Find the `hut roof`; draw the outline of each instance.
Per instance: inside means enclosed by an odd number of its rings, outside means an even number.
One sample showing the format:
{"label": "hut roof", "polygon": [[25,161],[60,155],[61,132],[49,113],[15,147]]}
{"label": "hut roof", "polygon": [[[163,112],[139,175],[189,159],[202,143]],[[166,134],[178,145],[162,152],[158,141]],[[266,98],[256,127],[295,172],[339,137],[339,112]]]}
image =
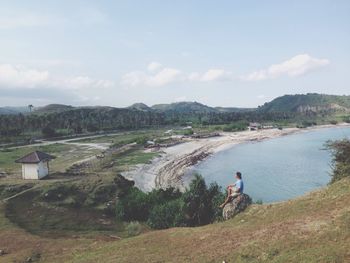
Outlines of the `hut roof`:
{"label": "hut roof", "polygon": [[19,163],[38,163],[42,161],[47,161],[55,158],[55,157],[46,153],[38,151],[35,151],[26,155],[21,158],[18,159],[14,162]]}

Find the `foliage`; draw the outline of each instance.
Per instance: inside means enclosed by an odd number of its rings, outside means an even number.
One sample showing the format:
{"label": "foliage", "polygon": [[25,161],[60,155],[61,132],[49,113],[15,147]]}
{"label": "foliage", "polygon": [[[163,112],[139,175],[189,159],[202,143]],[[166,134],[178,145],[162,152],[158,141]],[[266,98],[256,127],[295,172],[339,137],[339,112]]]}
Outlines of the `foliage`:
{"label": "foliage", "polygon": [[223,201],[225,196],[220,187],[216,184],[211,184],[208,189],[203,178],[199,175],[195,175],[194,179],[190,184],[189,188],[183,193],[173,188],[165,189],[167,190],[160,189],[154,190],[148,193],[145,193],[134,187],[129,190],[126,194],[120,195],[116,207],[117,218],[127,221],[139,221],[146,222],[153,228],[160,229],[178,226],[197,226],[211,223],[216,220],[220,220],[221,212],[218,207]]}
{"label": "foliage", "polygon": [[52,128],[49,126],[47,126],[42,129],[42,133],[45,138],[50,138],[56,136],[56,131]]}
{"label": "foliage", "polygon": [[147,222],[150,227],[157,229],[163,229],[173,227],[184,226],[186,225],[183,210],[183,202],[181,198],[177,199],[156,205],[151,209],[149,217]]}
{"label": "foliage", "polygon": [[139,235],[141,232],[142,228],[139,222],[135,221],[133,221],[127,224],[129,225],[126,226],[126,230],[129,237]]}
{"label": "foliage", "polygon": [[331,150],[333,158],[333,171],[331,183],[333,183],[345,177],[349,177],[350,175],[350,140],[346,139],[342,139],[344,140],[332,141],[331,141],[326,144],[327,148]]}
{"label": "foliage", "polygon": [[248,125],[248,122],[244,121],[237,121],[239,122],[232,123],[224,126],[222,130],[225,132],[240,131],[246,130]]}
{"label": "foliage", "polygon": [[127,221],[147,221],[151,205],[149,202],[148,194],[143,192],[137,188],[133,186],[128,192],[128,193],[118,200],[116,207],[116,212],[117,218]]}

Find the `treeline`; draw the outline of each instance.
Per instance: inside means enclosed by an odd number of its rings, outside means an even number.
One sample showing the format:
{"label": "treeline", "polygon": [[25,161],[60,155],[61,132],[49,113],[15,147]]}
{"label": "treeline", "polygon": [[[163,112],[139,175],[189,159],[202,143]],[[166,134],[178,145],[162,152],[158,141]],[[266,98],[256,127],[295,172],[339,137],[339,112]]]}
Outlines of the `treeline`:
{"label": "treeline", "polygon": [[297,116],[293,113],[283,113],[279,112],[269,113],[262,113],[257,111],[245,112],[185,112],[169,111],[165,112],[153,111],[146,111],[102,107],[100,108],[80,108],[61,112],[46,114],[36,114],[0,115],[0,136],[18,136],[24,133],[35,132],[42,132],[48,137],[56,135],[55,131],[64,130],[69,134],[76,134],[88,132],[107,131],[121,129],[136,129],[148,127],[156,127],[162,125],[181,125],[190,122],[203,125],[224,124],[240,121],[253,122],[289,120]]}
{"label": "treeline", "polygon": [[123,221],[134,221],[145,222],[151,227],[157,229],[161,229],[173,227],[190,226],[198,226],[208,224],[221,219],[221,210],[218,206],[225,200],[225,195],[217,184],[211,184],[208,188],[202,176],[196,175],[194,179],[184,193],[173,188],[165,189],[158,189],[145,193],[135,187],[130,188],[127,192],[119,195],[116,207],[117,218]]}
{"label": "treeline", "polygon": [[0,134],[3,136],[8,136],[19,135],[24,132],[33,131],[41,131],[48,127],[55,130],[65,129],[73,133],[93,132],[100,131],[106,131],[116,129],[135,129],[143,127],[160,125],[164,123],[164,115],[160,113],[139,111],[134,110],[111,108],[92,109],[84,108],[57,113],[45,114],[31,114],[25,115],[21,114],[17,115],[0,115]]}

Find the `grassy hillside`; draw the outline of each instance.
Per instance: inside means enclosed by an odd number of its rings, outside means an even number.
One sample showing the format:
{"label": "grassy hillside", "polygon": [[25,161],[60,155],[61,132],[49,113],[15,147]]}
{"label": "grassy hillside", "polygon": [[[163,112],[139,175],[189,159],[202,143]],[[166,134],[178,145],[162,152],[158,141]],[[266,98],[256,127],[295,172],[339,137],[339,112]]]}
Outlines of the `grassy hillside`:
{"label": "grassy hillside", "polygon": [[297,112],[301,113],[309,111],[316,112],[328,112],[337,111],[346,112],[350,112],[350,96],[342,96],[319,94],[298,94],[296,95],[285,95],[277,98],[265,104],[258,109],[262,112]]}
{"label": "grassy hillside", "polygon": [[0,257],[0,262],[22,261],[29,257],[39,257],[42,262],[173,262],[228,262],[346,262],[350,260],[350,208],[348,204],[350,197],[350,178],[345,178],[327,187],[292,201],[263,205],[253,205],[245,212],[228,221],[195,228],[177,228],[151,232],[135,237],[117,240],[99,235],[94,237],[87,238],[78,236],[61,238],[40,237],[23,231],[4,217],[4,207],[0,204],[0,235],[5,238],[0,238],[0,248],[9,253]]}

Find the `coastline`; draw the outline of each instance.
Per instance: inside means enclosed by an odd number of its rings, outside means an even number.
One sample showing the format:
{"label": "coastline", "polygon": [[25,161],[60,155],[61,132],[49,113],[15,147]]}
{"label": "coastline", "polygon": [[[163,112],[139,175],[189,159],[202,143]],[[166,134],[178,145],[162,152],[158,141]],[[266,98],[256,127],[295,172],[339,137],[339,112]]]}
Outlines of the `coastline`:
{"label": "coastline", "polygon": [[[270,129],[254,131],[226,132],[222,132],[219,137],[215,137],[202,139],[188,139],[183,143],[167,148],[162,148],[159,152],[160,156],[155,158],[148,164],[142,164],[131,167],[129,171],[122,173],[123,177],[134,180],[137,187],[144,191],[150,191],[155,188],[163,188],[174,187],[184,191],[185,186],[183,180],[183,176],[187,170],[209,156],[232,147],[239,144],[250,142],[257,142],[298,133],[311,131],[328,128],[349,127],[348,122],[335,125],[323,125],[315,126],[303,129],[299,128],[286,128],[282,130],[276,129]],[[151,150],[145,150],[146,152]]]}

